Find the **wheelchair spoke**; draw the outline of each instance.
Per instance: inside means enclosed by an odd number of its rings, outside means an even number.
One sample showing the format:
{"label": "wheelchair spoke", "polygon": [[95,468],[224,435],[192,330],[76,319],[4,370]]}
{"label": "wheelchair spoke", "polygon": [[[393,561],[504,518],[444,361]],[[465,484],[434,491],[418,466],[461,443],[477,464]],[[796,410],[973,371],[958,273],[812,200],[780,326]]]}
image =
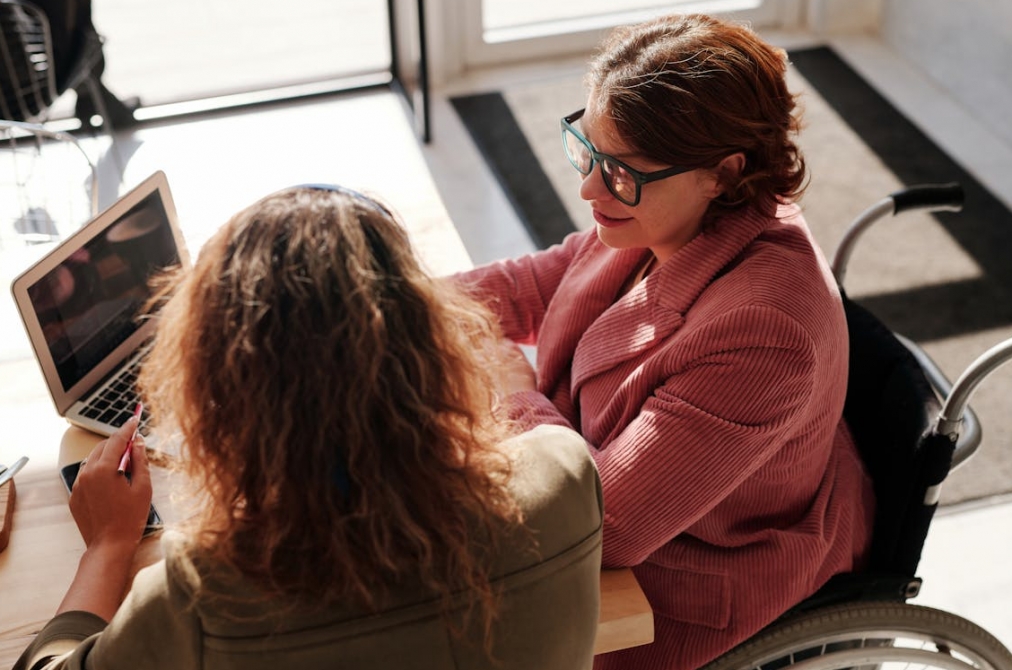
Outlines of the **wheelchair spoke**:
{"label": "wheelchair spoke", "polygon": [[1012,655],[992,636],[974,624],[950,613],[906,604],[869,602],[845,604],[827,608],[815,615],[786,621],[707,666],[704,670],[784,670],[790,666],[797,670],[1012,670]]}

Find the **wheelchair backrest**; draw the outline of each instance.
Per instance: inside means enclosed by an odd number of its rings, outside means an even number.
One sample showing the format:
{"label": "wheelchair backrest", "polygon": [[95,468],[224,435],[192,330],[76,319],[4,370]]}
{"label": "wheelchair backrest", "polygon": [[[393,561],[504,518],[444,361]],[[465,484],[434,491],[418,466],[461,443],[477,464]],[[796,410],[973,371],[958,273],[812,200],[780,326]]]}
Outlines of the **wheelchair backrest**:
{"label": "wheelchair backrest", "polygon": [[951,466],[954,444],[952,440],[931,430],[940,409],[939,401],[916,359],[888,328],[871,313],[843,295],[850,342],[850,363],[844,416],[874,483],[876,509],[871,556],[867,572],[913,577],[936,505],[924,503],[927,489],[943,480]]}

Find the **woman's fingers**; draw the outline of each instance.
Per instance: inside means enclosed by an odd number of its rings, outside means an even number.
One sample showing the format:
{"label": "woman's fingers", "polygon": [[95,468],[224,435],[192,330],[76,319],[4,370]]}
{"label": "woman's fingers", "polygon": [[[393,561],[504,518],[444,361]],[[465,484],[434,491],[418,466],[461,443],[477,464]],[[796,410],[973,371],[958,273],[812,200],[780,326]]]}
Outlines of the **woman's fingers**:
{"label": "woman's fingers", "polygon": [[[144,527],[151,498],[151,482],[143,438],[138,437],[130,447],[130,441],[137,424],[136,419],[131,419],[106,440],[99,443],[87,458],[85,466],[80,469],[71,496],[70,507],[87,545],[103,539],[139,541]],[[132,449],[131,456],[133,461],[130,478],[118,471],[119,461],[127,448]]]}

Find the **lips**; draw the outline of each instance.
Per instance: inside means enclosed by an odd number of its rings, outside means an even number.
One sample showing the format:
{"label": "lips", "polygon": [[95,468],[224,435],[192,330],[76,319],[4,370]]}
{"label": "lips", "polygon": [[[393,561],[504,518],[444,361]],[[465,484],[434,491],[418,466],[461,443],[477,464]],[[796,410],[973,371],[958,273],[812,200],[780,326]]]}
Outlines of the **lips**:
{"label": "lips", "polygon": [[621,218],[613,218],[606,215],[597,210],[593,210],[593,216],[596,222],[602,226],[610,228],[622,225],[631,220],[631,217]]}

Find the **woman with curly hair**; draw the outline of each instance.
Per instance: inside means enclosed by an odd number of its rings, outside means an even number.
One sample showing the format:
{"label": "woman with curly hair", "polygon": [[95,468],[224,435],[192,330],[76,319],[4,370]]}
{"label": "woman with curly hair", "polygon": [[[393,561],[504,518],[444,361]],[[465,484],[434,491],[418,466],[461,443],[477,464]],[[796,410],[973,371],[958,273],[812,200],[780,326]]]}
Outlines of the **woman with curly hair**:
{"label": "woman with curly hair", "polygon": [[199,495],[196,515],[161,540],[166,559],[141,571],[130,586],[126,576],[142,533],[152,490],[142,441],[133,448],[133,479],[117,475],[117,461],[135,421],[95,448],[74,487],[69,503],[88,547],[61,609],[22,657],[19,667],[88,668],[528,668],[590,667],[597,621],[602,517],[599,478],[580,435],[553,425],[520,434],[524,408],[513,405],[509,367],[492,316],[449,282],[423,273],[400,223],[382,203],[345,188],[310,185],[272,194],[236,215],[205,245],[192,271],[169,276],[156,296],[160,309],[156,337],[141,374],[142,389],[160,431],[179,430],[183,468]]}
{"label": "woman with curly hair", "polygon": [[459,276],[458,281],[494,310],[508,339],[537,346],[537,373],[524,396],[527,418],[576,428],[587,441],[601,474],[605,500],[604,565],[631,566],[654,610],[655,643],[599,656],[595,668],[687,670],[698,667],[747,638],[819,588],[834,574],[860,568],[868,552],[874,501],[870,482],[842,417],[848,368],[847,326],[837,286],[795,203],[805,184],[805,165],[793,137],[799,126],[794,98],[785,84],[786,56],[745,27],[703,15],[672,15],[613,31],[589,66],[587,107],[562,118],[563,143],[569,162],[583,176],[579,194],[589,203],[595,225],[542,252],[485,266]]}

